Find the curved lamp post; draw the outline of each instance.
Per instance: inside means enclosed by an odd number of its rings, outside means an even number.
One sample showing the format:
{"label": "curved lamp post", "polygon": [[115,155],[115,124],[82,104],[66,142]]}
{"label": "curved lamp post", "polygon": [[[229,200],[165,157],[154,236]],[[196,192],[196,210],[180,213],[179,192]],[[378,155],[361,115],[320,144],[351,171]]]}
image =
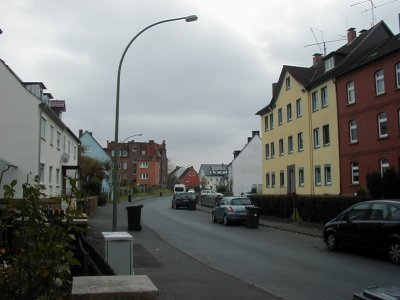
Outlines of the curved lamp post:
{"label": "curved lamp post", "polygon": [[190,15],[190,16],[171,19],[160,21],[152,24],[146,27],[133,37],[126,47],[121,57],[118,69],[117,85],[116,100],[116,106],[115,129],[114,149],[113,166],[113,184],[114,182],[113,191],[113,213],[112,230],[116,232],[117,222],[117,215],[118,193],[118,186],[117,182],[118,168],[118,143],[119,121],[119,103],[120,85],[120,81],[121,69],[124,58],[127,51],[136,38],[140,36],[142,33],[150,28],[163,23],[171,22],[180,20],[184,20],[187,22],[192,22],[197,20],[197,15]]}

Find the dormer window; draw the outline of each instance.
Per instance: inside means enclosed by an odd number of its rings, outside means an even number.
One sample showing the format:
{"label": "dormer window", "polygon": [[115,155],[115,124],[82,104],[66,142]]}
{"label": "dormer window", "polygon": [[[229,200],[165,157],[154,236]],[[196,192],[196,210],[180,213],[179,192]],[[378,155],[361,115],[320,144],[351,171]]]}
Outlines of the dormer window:
{"label": "dormer window", "polygon": [[331,57],[325,61],[325,72],[326,72],[334,68],[335,64],[334,63],[334,58],[333,56]]}

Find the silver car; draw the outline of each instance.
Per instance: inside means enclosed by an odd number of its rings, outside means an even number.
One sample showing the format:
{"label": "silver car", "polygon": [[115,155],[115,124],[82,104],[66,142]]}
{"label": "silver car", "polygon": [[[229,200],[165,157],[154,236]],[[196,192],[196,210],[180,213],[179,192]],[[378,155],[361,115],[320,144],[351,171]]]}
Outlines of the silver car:
{"label": "silver car", "polygon": [[239,222],[247,220],[247,211],[246,207],[254,207],[248,197],[237,196],[235,197],[226,197],[222,198],[220,202],[216,204],[212,211],[212,220],[214,223],[223,222],[226,226],[233,222]]}

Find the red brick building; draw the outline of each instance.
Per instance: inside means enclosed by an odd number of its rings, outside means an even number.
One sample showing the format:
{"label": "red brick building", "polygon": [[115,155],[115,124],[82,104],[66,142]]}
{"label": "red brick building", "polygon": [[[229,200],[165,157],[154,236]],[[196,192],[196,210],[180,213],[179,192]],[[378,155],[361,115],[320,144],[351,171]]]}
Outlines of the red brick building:
{"label": "red brick building", "polygon": [[[119,179],[121,186],[139,186],[143,187],[162,186],[166,185],[168,173],[168,161],[165,141],[161,144],[155,143],[153,139],[148,142],[136,142],[132,140],[128,142],[119,144]],[[114,142],[107,142],[107,152],[112,158],[114,155]]]}
{"label": "red brick building", "polygon": [[198,174],[192,166],[188,167],[176,167],[175,170],[169,175],[175,177],[176,181],[175,183],[184,184],[188,190],[191,188],[196,190],[197,191],[199,189],[200,183]]}
{"label": "red brick building", "polygon": [[391,167],[398,171],[400,170],[400,34],[394,35],[382,21],[368,32],[370,36],[363,38],[368,45],[359,45],[364,46],[366,50],[363,56],[359,58],[355,64],[349,65],[343,73],[336,76],[336,88],[338,108],[340,155],[341,189],[342,194],[356,193],[361,188],[367,189],[366,175],[376,170],[382,174],[386,169]]}

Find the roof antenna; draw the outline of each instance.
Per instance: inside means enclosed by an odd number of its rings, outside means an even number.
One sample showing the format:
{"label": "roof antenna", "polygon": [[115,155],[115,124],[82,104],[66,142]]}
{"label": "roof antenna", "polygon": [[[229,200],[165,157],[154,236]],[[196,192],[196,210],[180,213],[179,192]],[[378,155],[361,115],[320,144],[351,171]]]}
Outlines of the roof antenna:
{"label": "roof antenna", "polygon": [[356,6],[364,3],[369,2],[371,6],[370,8],[362,11],[360,12],[363,13],[369,11],[371,11],[371,16],[372,22],[371,26],[372,28],[375,24],[375,9],[382,6],[398,1],[400,0],[394,0],[388,1],[377,6],[376,6],[372,0],[366,0],[362,1],[355,3],[349,6]]}
{"label": "roof antenna", "polygon": [[321,30],[322,42],[319,42],[312,28],[310,28],[311,31],[313,35],[316,42],[316,43],[303,46],[305,47],[313,46],[317,45],[318,46],[321,53],[322,53],[321,44],[323,45],[323,51],[325,57],[326,55],[326,51],[327,51],[326,47],[326,43],[336,42],[339,41],[344,40],[344,38],[336,39],[337,40],[324,41],[323,33]]}

